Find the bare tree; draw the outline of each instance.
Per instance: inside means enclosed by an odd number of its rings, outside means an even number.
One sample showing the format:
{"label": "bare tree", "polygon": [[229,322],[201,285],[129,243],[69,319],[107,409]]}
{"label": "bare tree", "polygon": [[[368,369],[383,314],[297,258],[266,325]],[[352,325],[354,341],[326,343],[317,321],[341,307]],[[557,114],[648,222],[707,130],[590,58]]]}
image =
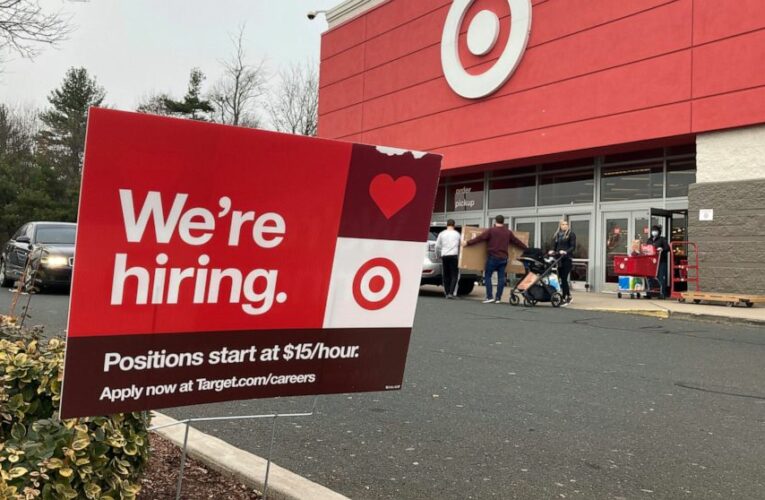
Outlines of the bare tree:
{"label": "bare tree", "polygon": [[35,139],[40,127],[39,110],[29,107],[19,106],[11,107],[0,103],[0,168],[9,157],[16,157],[23,156],[30,158],[35,150]]}
{"label": "bare tree", "polygon": [[38,44],[53,45],[65,39],[71,30],[67,20],[59,13],[45,13],[37,0],[0,0],[0,52],[15,52],[23,57],[32,58],[39,53]]}
{"label": "bare tree", "polygon": [[136,111],[142,113],[169,116],[173,114],[165,107],[165,102],[171,97],[165,93],[155,94],[144,95],[139,102],[136,108]]}
{"label": "bare tree", "polygon": [[315,64],[311,63],[291,66],[288,70],[280,73],[280,83],[273,93],[266,107],[273,127],[278,131],[309,136],[315,136],[317,132],[318,114],[318,73]]}
{"label": "bare tree", "polygon": [[266,77],[265,62],[261,60],[255,64],[248,64],[244,42],[244,36],[245,26],[241,25],[237,34],[231,37],[233,47],[233,51],[229,59],[222,62],[223,68],[223,77],[214,85],[209,97],[215,108],[215,121],[226,124],[253,127],[257,127],[260,120],[254,108],[265,91]]}

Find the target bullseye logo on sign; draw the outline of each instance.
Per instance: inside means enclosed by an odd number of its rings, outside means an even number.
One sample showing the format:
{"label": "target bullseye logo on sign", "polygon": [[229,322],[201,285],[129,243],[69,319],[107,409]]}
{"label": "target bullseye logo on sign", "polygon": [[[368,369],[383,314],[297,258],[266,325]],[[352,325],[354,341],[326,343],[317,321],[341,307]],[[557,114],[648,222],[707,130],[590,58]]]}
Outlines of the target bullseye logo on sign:
{"label": "target bullseye logo on sign", "polygon": [[353,295],[356,302],[363,308],[369,310],[376,310],[381,309],[391,303],[398,293],[401,281],[399,271],[395,264],[389,259],[380,257],[372,259],[363,264],[356,274],[353,281]]}
{"label": "target bullseye logo on sign", "polygon": [[357,238],[338,238],[324,320],[324,328],[391,327],[410,327],[413,323],[422,268],[423,255],[427,247],[421,242]]}
{"label": "target bullseye logo on sign", "polygon": [[[475,75],[467,72],[459,57],[459,36],[462,24],[469,9],[476,0],[454,0],[447,16],[442,36],[441,47],[441,61],[444,74],[449,85],[459,95],[466,98],[475,99],[487,96],[499,89],[510,77],[518,66],[527,46],[531,27],[532,13],[531,0],[508,0],[511,13],[510,35],[507,45],[499,58],[491,68],[483,73]],[[481,10],[472,20],[468,28],[467,39],[467,46],[470,53],[476,56],[484,56],[494,48],[499,37],[500,21],[496,13],[488,10]]]}

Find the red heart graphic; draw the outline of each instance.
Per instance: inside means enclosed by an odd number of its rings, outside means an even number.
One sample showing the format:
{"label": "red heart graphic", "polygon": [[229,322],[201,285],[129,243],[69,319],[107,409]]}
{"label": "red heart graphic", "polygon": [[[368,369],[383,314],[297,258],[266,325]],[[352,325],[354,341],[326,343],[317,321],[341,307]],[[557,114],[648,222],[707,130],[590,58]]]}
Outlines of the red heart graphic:
{"label": "red heart graphic", "polygon": [[388,174],[379,174],[373,178],[370,184],[369,191],[370,196],[386,218],[389,219],[411,202],[414,198],[416,193],[416,183],[410,176],[402,176],[395,180]]}

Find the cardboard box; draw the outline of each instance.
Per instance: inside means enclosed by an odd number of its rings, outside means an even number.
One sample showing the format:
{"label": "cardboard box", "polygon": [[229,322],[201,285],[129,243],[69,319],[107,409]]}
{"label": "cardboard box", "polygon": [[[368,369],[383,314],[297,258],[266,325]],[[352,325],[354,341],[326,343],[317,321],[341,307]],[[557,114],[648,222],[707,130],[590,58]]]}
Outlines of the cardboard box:
{"label": "cardboard box", "polygon": [[[487,246],[485,242],[474,245],[462,247],[461,250],[458,263],[460,269],[472,270],[484,272],[487,256]],[[522,249],[511,244],[508,249],[509,260],[506,270],[508,274],[522,274],[526,272],[523,265],[518,259],[523,251]],[[480,235],[485,230],[484,228],[462,227],[462,241],[468,241]],[[529,232],[513,232],[517,238],[528,245],[529,237]]]}

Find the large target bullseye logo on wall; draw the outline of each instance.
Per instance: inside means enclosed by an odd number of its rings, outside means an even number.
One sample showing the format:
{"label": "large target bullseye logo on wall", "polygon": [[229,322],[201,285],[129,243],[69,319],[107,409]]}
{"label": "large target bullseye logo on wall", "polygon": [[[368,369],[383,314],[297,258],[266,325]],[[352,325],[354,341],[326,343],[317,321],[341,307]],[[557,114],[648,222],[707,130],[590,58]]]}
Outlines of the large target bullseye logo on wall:
{"label": "large target bullseye logo on wall", "polygon": [[[499,58],[491,68],[480,74],[472,74],[467,71],[459,56],[459,37],[461,28],[470,7],[474,4],[475,0],[454,0],[446,18],[441,43],[441,57],[443,72],[450,87],[460,96],[471,99],[476,99],[490,95],[501,87],[511,76],[519,64],[527,46],[531,28],[532,14],[531,0],[508,0],[511,13],[510,18],[510,33],[507,45]],[[489,10],[482,10],[473,17],[467,32],[467,49],[475,56],[485,56],[495,47],[500,33],[500,20],[496,13]]]}

